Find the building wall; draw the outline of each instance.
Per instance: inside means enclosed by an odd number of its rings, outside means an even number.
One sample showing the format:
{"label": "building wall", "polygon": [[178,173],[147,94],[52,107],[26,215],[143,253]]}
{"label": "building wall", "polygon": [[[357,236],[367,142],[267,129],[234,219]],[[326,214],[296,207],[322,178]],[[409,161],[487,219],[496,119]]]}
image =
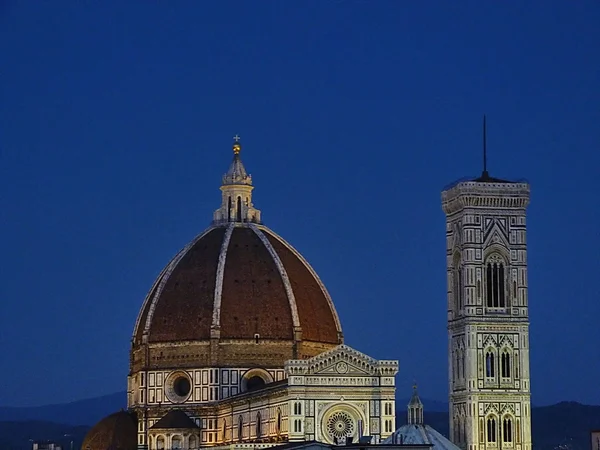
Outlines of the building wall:
{"label": "building wall", "polygon": [[529,202],[529,185],[522,183],[495,183],[463,182],[442,193],[443,208],[446,214],[448,303],[450,439],[458,446],[466,450],[513,448],[517,450],[531,450],[528,298],[527,289],[526,208]]}
{"label": "building wall", "polygon": [[[172,408],[182,408],[199,426],[199,445],[206,446],[236,443],[301,441],[314,440],[333,444],[333,434],[341,422],[347,425],[346,431],[357,440],[360,426],[364,435],[373,435],[376,442],[390,435],[395,421],[395,376],[398,370],[398,361],[378,361],[344,345],[306,360],[289,360],[282,369],[213,368],[164,370],[143,372],[130,377],[130,407],[139,413],[138,443],[156,449],[158,440],[169,444],[176,435],[185,447],[189,448],[192,431],[186,433],[175,430],[153,430],[152,426]],[[183,376],[190,382],[190,393],[186,398],[173,395],[173,380]],[[268,384],[258,391],[247,391],[248,380],[255,376],[261,376]]]}
{"label": "building wall", "polygon": [[591,432],[591,450],[600,450],[600,430],[596,430]]}

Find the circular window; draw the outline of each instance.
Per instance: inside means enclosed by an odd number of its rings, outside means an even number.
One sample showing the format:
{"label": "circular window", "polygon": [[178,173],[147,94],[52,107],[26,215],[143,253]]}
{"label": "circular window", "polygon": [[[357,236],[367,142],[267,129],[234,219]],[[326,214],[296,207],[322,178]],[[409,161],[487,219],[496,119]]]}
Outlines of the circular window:
{"label": "circular window", "polygon": [[189,379],[184,376],[179,376],[174,380],[173,385],[173,390],[176,395],[182,397],[186,397],[189,393],[191,388]]}
{"label": "circular window", "polygon": [[253,391],[255,390],[260,389],[266,385],[265,380],[261,377],[256,375],[249,378],[246,385],[248,391]]}
{"label": "circular window", "polygon": [[188,374],[183,371],[179,371],[173,373],[168,376],[165,382],[165,394],[170,401],[174,403],[182,403],[187,400],[192,390],[192,383]]}
{"label": "circular window", "polygon": [[352,417],[347,413],[343,411],[337,411],[330,416],[327,421],[327,430],[330,437],[335,438],[342,438],[354,435],[355,428],[354,421]]}

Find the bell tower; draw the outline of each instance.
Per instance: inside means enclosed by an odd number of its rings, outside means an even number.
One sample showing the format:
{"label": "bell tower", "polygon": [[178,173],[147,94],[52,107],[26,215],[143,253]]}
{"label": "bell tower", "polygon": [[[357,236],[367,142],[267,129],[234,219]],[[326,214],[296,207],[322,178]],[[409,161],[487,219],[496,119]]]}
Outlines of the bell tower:
{"label": "bell tower", "polygon": [[487,172],[486,131],[484,116],[484,165],[482,174],[479,178],[453,183],[442,192],[442,205],[446,216],[447,296],[448,311],[449,403],[450,439],[463,450],[485,450],[498,449],[531,450],[528,293],[527,276],[526,209],[529,203],[530,187],[526,181],[510,181],[492,177]]}

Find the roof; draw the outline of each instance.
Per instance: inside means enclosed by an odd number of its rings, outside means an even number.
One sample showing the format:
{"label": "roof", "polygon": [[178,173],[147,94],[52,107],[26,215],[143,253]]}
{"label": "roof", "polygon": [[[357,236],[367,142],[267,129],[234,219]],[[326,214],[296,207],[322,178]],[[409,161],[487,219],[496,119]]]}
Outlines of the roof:
{"label": "roof", "polygon": [[[221,340],[267,340],[289,341],[293,343],[297,340],[319,343],[332,347],[342,343],[342,332],[338,316],[328,292],[308,262],[288,243],[264,225],[231,222],[224,224],[215,224],[193,240],[170,261],[156,280],[139,313],[134,332],[134,346],[144,343],[207,341],[217,332]],[[290,353],[281,361],[294,358]]]}
{"label": "roof", "polygon": [[151,427],[151,429],[194,429],[199,428],[197,424],[183,411],[178,409],[174,409],[176,410],[171,410]]}
{"label": "roof", "polygon": [[83,450],[137,450],[137,418],[135,413],[124,411],[119,411],[108,416],[99,421],[87,434],[84,439],[81,448]]}
{"label": "roof", "polygon": [[391,444],[395,443],[410,444],[416,444],[433,445],[432,450],[459,450],[459,447],[458,447],[440,433],[428,425],[410,424],[405,424],[396,430],[393,434],[383,441],[383,444]]}

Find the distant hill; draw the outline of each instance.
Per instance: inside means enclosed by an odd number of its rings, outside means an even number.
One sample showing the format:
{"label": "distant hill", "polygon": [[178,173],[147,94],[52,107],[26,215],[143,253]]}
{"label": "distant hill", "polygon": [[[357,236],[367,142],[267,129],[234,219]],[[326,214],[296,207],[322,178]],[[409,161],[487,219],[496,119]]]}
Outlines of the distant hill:
{"label": "distant hill", "polygon": [[38,421],[55,422],[72,425],[92,425],[98,422],[102,418],[127,406],[127,401],[126,392],[122,391],[117,393],[63,404],[48,405],[36,407],[0,407],[0,421]]}
{"label": "distant hill", "polygon": [[[448,412],[448,403],[440,401],[428,399],[421,397],[420,398],[424,406],[424,411],[444,412]],[[396,405],[398,409],[404,409],[408,404],[410,400],[408,397],[404,399],[396,399]]]}

